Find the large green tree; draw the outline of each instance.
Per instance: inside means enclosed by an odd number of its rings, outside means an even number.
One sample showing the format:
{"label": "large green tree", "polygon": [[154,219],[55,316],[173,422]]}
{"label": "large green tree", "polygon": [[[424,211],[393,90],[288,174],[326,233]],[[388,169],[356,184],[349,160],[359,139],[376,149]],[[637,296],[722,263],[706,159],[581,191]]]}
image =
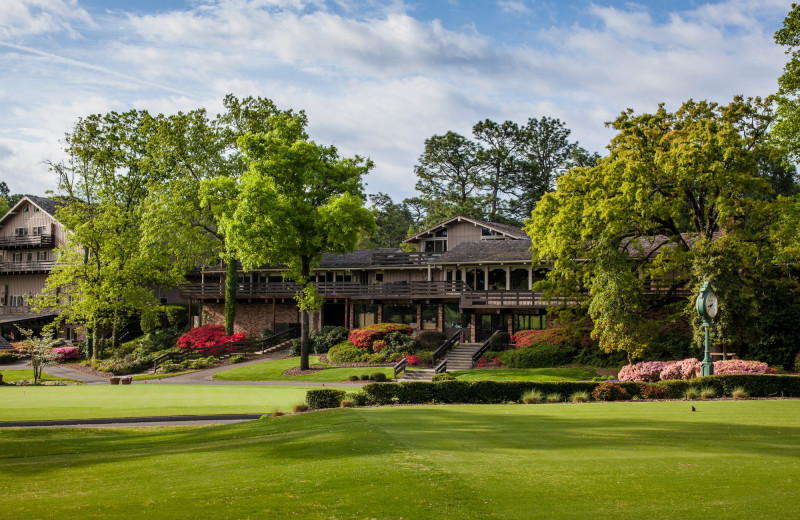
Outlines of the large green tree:
{"label": "large green tree", "polygon": [[766,134],[773,116],[769,101],[737,98],[728,105],[689,101],[673,113],[662,106],[653,114],[636,114],[630,109],[610,124],[617,132],[609,147],[610,154],[595,167],[575,168],[558,179],[557,190],[542,197],[525,228],[533,239],[533,261],[547,261],[553,268],[542,288],[583,302],[597,325],[594,332],[605,350],[625,349],[632,357],[642,352],[658,323],[633,319],[664,303],[663,297],[681,289],[694,291],[702,280],[710,280],[720,294],[720,317],[713,332],[723,345],[742,347],[756,325],[757,305],[748,295],[772,267],[773,251],[769,230],[776,217],[768,183],[759,168],[759,156],[771,150]]}
{"label": "large green tree", "polygon": [[301,369],[309,369],[309,311],[320,308],[322,301],[317,293],[311,276],[314,268],[318,266],[325,252],[343,253],[354,249],[361,233],[375,231],[374,214],[364,207],[362,177],[372,168],[372,163],[359,157],[341,158],[334,147],[320,145],[310,140],[305,130],[306,121],[303,113],[274,115],[269,118],[267,132],[249,132],[239,138],[238,143],[250,166],[238,182],[231,178],[210,179],[202,184],[205,192],[230,192],[236,183],[238,194],[233,213],[221,219],[230,243],[247,270],[266,264],[286,266],[286,276],[298,282],[302,288],[297,298],[301,313]]}

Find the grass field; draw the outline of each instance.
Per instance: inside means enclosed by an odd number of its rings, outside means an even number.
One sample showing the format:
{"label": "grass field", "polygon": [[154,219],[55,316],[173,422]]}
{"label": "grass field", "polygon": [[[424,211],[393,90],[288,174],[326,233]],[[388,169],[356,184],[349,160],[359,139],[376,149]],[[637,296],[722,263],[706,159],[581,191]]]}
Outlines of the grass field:
{"label": "grass field", "polygon": [[[25,380],[33,381],[33,369],[5,369],[0,372],[3,377],[3,382],[11,382]],[[48,374],[43,372],[40,381],[73,381],[72,379],[64,378]]]}
{"label": "grass field", "polygon": [[344,367],[335,367],[321,363],[319,356],[310,356],[310,364],[330,367],[313,374],[293,376],[282,376],[283,371],[300,366],[300,357],[293,357],[279,360],[269,361],[234,368],[214,374],[214,379],[225,380],[252,381],[289,381],[312,382],[339,382],[347,380],[352,375],[372,374],[378,372],[382,372],[389,378],[393,377],[393,371],[391,367],[358,367],[354,368]]}
{"label": "grass field", "polygon": [[0,431],[0,488],[14,491],[0,494],[0,510],[4,519],[55,518],[188,518],[418,519],[643,518],[780,519],[800,517],[797,489],[800,482],[800,400],[701,402],[693,414],[686,402],[410,407],[332,410],[220,427],[121,430],[29,429]]}
{"label": "grass field", "polygon": [[0,421],[119,417],[232,413],[267,413],[275,410],[290,411],[294,405],[305,401],[306,388],[299,386],[253,386],[165,385],[153,383],[132,385],[96,385],[61,387],[0,387]]}
{"label": "grass field", "polygon": [[538,368],[536,369],[486,369],[455,371],[449,373],[458,379],[469,381],[478,380],[511,381],[566,381],[589,380],[598,375],[594,370],[581,368]]}

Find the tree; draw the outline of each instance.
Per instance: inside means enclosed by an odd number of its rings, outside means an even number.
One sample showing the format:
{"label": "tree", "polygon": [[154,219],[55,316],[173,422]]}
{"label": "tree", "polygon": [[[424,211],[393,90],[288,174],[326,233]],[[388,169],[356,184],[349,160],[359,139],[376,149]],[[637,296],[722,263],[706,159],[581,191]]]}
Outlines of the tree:
{"label": "tree", "polygon": [[786,47],[786,53],[789,58],[778,81],[779,89],[777,95],[776,123],[772,132],[772,136],[790,155],[795,162],[800,158],[800,5],[792,3],[792,8],[783,21],[783,27],[774,34],[775,43]]}
{"label": "tree", "polygon": [[487,119],[473,126],[473,135],[478,142],[480,147],[475,157],[481,170],[483,180],[481,184],[486,191],[489,205],[488,220],[493,221],[498,221],[505,216],[505,212],[501,205],[503,201],[503,196],[513,193],[515,181],[519,168],[518,149],[521,145],[520,132],[519,126],[511,121],[506,121],[500,124]]}
{"label": "tree", "polygon": [[411,213],[406,205],[394,203],[388,194],[380,193],[369,195],[369,199],[372,204],[372,210],[374,214],[377,227],[376,235],[367,242],[364,248],[397,248],[407,236],[408,228],[414,224]]}
{"label": "tree", "polygon": [[[515,187],[515,197],[511,202],[511,210],[514,216],[520,220],[528,219],[539,200],[546,192],[554,188],[556,179],[565,172],[570,165],[569,161],[578,143],[569,142],[570,130],[558,119],[549,118],[545,116],[540,119],[530,118],[525,126],[520,129],[518,148],[521,156],[519,168],[512,182]],[[575,157],[589,163],[590,157]]]}
{"label": "tree", "polygon": [[[325,252],[344,253],[353,249],[363,231],[376,232],[373,214],[364,207],[362,178],[372,167],[372,162],[358,157],[340,158],[335,148],[318,145],[309,139],[305,131],[306,121],[304,115],[279,114],[270,117],[268,132],[248,133],[239,138],[238,143],[250,166],[238,182],[238,195],[233,213],[223,217],[222,222],[233,250],[237,252],[245,271],[267,263],[286,266],[286,276],[298,282],[302,288],[296,298],[301,311],[301,370],[309,369],[309,311],[320,307],[323,300],[317,295],[311,275]],[[230,178],[217,178],[203,182],[205,192],[215,190],[228,191],[237,180]]]}
{"label": "tree", "polygon": [[232,202],[236,200],[237,182],[216,184],[214,189],[200,192],[204,181],[225,178],[237,181],[247,169],[247,161],[237,146],[237,139],[248,132],[265,133],[270,130],[271,116],[281,114],[292,116],[292,110],[280,111],[270,99],[247,97],[241,100],[229,94],[224,100],[225,112],[210,121],[204,108],[159,118],[147,147],[149,166],[162,175],[167,181],[151,185],[144,211],[143,235],[145,247],[151,255],[175,259],[168,269],[174,286],[185,282],[185,273],[194,268],[220,260],[225,266],[225,328],[228,335],[232,335],[235,319],[239,261],[228,243],[224,228],[220,224],[221,220],[230,216]]}
{"label": "tree", "polygon": [[59,344],[60,340],[54,338],[54,330],[44,331],[40,336],[36,336],[32,330],[19,327],[17,327],[25,338],[28,344],[25,351],[30,357],[30,363],[33,369],[34,385],[39,384],[44,366],[51,366],[57,364],[57,355],[52,349]]}
{"label": "tree", "polygon": [[0,181],[0,216],[4,215],[9,211],[10,207],[8,202],[9,194],[9,189],[5,181]]}
{"label": "tree", "polygon": [[[726,106],[704,101],[688,101],[675,113],[667,111],[662,104],[654,114],[635,115],[632,110],[625,111],[610,125],[618,132],[609,145],[610,154],[594,167],[574,168],[558,179],[557,190],[542,197],[525,229],[533,239],[533,261],[546,261],[554,267],[543,286],[550,294],[559,293],[584,303],[595,323],[601,323],[596,333],[602,345],[627,351],[633,358],[639,351],[619,338],[629,333],[646,338],[658,324],[653,321],[625,323],[624,316],[641,316],[678,290],[689,289],[692,296],[686,300],[686,315],[693,316],[690,300],[702,280],[710,280],[720,295],[720,315],[727,314],[732,320],[718,320],[714,331],[719,341],[728,346],[738,346],[753,332],[740,329],[758,325],[752,320],[740,320],[744,316],[752,316],[748,297],[754,284],[765,276],[774,257],[769,231],[776,217],[768,184],[759,170],[758,155],[769,149],[767,130],[773,118],[769,101],[737,98]],[[628,331],[621,334],[605,325],[616,323]],[[714,258],[737,259],[723,267]]]}

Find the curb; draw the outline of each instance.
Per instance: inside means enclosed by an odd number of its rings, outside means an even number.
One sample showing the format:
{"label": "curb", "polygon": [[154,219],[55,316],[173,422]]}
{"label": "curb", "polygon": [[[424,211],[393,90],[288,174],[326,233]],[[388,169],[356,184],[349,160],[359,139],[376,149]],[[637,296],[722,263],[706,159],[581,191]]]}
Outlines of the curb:
{"label": "curb", "polygon": [[255,420],[260,418],[263,414],[214,414],[212,415],[157,416],[141,417],[107,418],[85,419],[45,420],[13,421],[6,421],[0,422],[0,428],[9,427],[61,426],[128,423],[135,423],[150,422],[154,423],[163,422],[221,420]]}

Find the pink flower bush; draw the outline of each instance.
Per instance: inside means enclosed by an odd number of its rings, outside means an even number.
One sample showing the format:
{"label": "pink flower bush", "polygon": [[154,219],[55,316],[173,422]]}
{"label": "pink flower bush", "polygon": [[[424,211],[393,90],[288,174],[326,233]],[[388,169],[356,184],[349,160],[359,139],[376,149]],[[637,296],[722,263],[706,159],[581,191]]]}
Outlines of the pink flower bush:
{"label": "pink flower bush", "polygon": [[57,361],[62,362],[70,360],[78,360],[80,355],[78,347],[68,346],[62,347],[53,348],[53,352],[57,355]]}
{"label": "pink flower bush", "polygon": [[666,367],[676,362],[650,361],[637,363],[633,365],[627,365],[622,368],[618,375],[618,380],[623,381],[656,382],[660,380],[660,374]]}
{"label": "pink flower bush", "polygon": [[695,358],[689,358],[684,360],[672,363],[662,370],[660,374],[660,380],[665,380],[678,379],[689,380],[700,375],[701,373],[701,363]]}
{"label": "pink flower bush", "polygon": [[769,366],[765,363],[756,361],[734,360],[729,360],[725,361],[718,361],[714,362],[714,374],[722,375],[737,374],[764,374],[769,373]]}

